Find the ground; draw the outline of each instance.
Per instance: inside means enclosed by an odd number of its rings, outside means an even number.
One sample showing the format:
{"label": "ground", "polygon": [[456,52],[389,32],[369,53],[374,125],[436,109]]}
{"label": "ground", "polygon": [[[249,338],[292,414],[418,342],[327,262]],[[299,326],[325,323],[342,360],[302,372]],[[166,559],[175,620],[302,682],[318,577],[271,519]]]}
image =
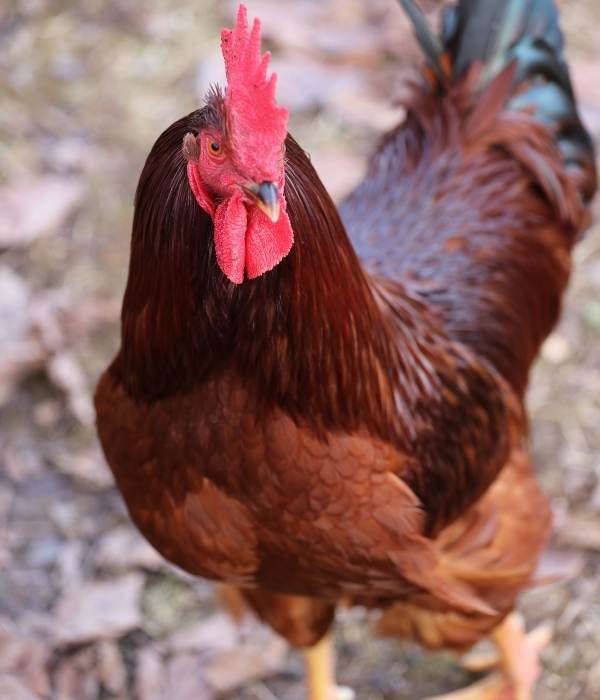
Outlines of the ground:
{"label": "ground", "polygon": [[[303,694],[300,659],[269,633],[248,621],[241,633],[218,611],[211,584],[191,580],[163,563],[131,526],[96,443],[90,399],[94,384],[117,347],[119,306],[126,275],[134,188],[145,156],[158,134],[175,119],[197,107],[210,82],[221,79],[217,29],[232,19],[235,3],[206,0],[108,1],[22,0],[0,6],[0,371],[0,698],[181,700],[224,697],[248,700],[298,700]],[[595,226],[576,250],[574,275],[559,328],[547,342],[531,382],[532,444],[541,478],[555,509],[556,530],[547,563],[570,580],[528,593],[520,602],[529,626],[546,619],[554,625],[554,640],[544,654],[538,700],[591,700],[600,696],[600,358],[600,227]],[[280,77],[279,98],[292,112],[291,131],[309,152],[333,195],[340,197],[361,177],[365,159],[380,133],[397,121],[401,112],[392,106],[419,55],[394,0],[248,1],[251,14],[261,16]],[[337,630],[340,681],[355,688],[359,700],[409,700],[460,686],[470,681],[448,654],[427,655],[414,645],[372,640],[366,615],[356,610],[341,613]],[[569,52],[585,118],[595,136],[600,136],[600,50],[598,40],[600,8],[595,0],[563,2]]]}

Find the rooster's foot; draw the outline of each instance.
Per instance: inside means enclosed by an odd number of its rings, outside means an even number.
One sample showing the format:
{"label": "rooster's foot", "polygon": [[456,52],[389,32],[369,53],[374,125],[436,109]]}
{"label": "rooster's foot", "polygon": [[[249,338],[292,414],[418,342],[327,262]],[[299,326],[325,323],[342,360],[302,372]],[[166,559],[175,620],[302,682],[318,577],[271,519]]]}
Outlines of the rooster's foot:
{"label": "rooster's foot", "polygon": [[526,635],[523,619],[519,613],[513,613],[494,631],[493,638],[497,648],[497,653],[470,655],[465,658],[464,664],[467,669],[478,672],[495,668],[500,669],[470,687],[442,696],[438,696],[428,700],[532,700],[534,688],[540,671],[539,662],[539,653],[551,640],[551,630],[546,626],[541,626]]}
{"label": "rooster's foot", "polygon": [[308,700],[354,700],[355,694],[351,688],[337,686],[335,682],[333,642],[330,635],[327,635],[313,647],[305,650],[305,657],[308,691]]}

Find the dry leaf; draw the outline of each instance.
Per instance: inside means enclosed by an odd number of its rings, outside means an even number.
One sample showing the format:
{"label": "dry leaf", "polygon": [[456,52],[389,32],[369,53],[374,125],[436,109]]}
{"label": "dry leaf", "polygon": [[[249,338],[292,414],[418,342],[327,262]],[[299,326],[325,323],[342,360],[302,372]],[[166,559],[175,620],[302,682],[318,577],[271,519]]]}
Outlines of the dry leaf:
{"label": "dry leaf", "polygon": [[28,307],[30,292],[24,280],[12,270],[5,266],[0,266],[0,347],[5,347],[9,344],[23,342],[28,325]]}
{"label": "dry leaf", "polygon": [[205,619],[181,628],[168,639],[166,643],[173,652],[208,650],[212,652],[230,650],[235,648],[240,638],[240,630],[228,614],[218,612]]}
{"label": "dry leaf", "polygon": [[99,683],[94,670],[96,660],[94,650],[90,648],[82,650],[74,655],[65,657],[61,660],[54,675],[54,690],[53,699],[58,700],[98,700]]}
{"label": "dry leaf", "polygon": [[140,598],[144,581],[143,576],[135,572],[123,577],[104,582],[93,582],[65,592],[59,601],[54,612],[57,618],[56,633],[56,642],[60,645],[89,642],[96,639],[117,637],[141,625]]}
{"label": "dry leaf", "polygon": [[[6,331],[12,338],[3,343],[0,355],[0,405],[8,399],[14,387],[25,375],[46,366],[51,379],[66,393],[72,413],[84,424],[91,425],[94,415],[87,381],[71,349],[76,340],[90,334],[98,326],[113,322],[118,314],[118,306],[113,299],[103,299],[90,298],[76,301],[62,290],[51,290],[35,296],[27,306],[26,310],[21,309],[21,302],[15,301],[16,309],[7,304],[6,315],[22,315],[25,322],[25,329],[13,323],[13,331]],[[13,287],[13,291],[7,290],[7,296],[16,299],[23,294],[15,291],[14,279],[7,284]],[[2,305],[0,301],[0,324],[2,321]],[[5,274],[5,281],[11,278]]]}
{"label": "dry leaf", "polygon": [[244,635],[238,638],[238,643],[230,649],[218,651],[208,659],[204,669],[205,678],[211,687],[218,692],[230,691],[250,681],[267,677],[279,671],[284,665],[289,647],[285,641],[270,630],[257,622],[250,627],[246,626]]}
{"label": "dry leaf", "polygon": [[542,582],[546,581],[551,582],[565,582],[577,579],[583,570],[586,564],[586,558],[581,552],[560,550],[552,548],[543,553],[536,569],[535,575],[535,579]]}
{"label": "dry leaf", "polygon": [[175,656],[168,661],[164,696],[165,700],[172,698],[179,700],[212,700],[214,693],[208,686],[196,654],[181,654]]}
{"label": "dry leaf", "polygon": [[600,551],[600,517],[596,517],[585,515],[568,514],[563,525],[558,529],[557,536],[558,544],[584,549],[588,549],[596,551]]}
{"label": "dry leaf", "polygon": [[120,526],[113,529],[103,536],[98,545],[94,558],[95,565],[102,570],[121,571],[137,567],[153,570],[161,568],[164,564],[164,560],[156,550],[134,529],[130,526]]}
{"label": "dry leaf", "polygon": [[147,647],[138,652],[135,674],[135,696],[137,700],[166,700],[163,693],[164,685],[165,671],[161,657],[157,650],[151,647]]}
{"label": "dry leaf", "polygon": [[125,694],[127,687],[127,672],[118,646],[114,641],[104,640],[97,645],[97,671],[98,677],[104,689],[114,695]]}
{"label": "dry leaf", "polygon": [[[268,676],[280,670],[286,659],[288,648],[287,643],[251,615],[247,615],[241,625],[237,625],[226,613],[218,612],[206,619],[180,629],[166,641],[165,646],[179,658],[194,658],[196,665],[201,659],[203,665],[201,678],[212,690],[220,692],[230,691],[250,681]],[[195,683],[199,681],[199,676],[194,675]],[[180,661],[183,668],[185,662]]]}
{"label": "dry leaf", "polygon": [[586,688],[589,693],[591,694],[590,697],[600,697],[600,660],[598,660],[589,671]]}
{"label": "dry leaf", "polygon": [[48,362],[47,367],[49,376],[55,384],[65,392],[72,413],[83,425],[93,425],[95,415],[87,382],[83,372],[73,353],[65,350],[53,356]]}
{"label": "dry leaf", "polygon": [[16,677],[8,674],[4,674],[0,673],[0,697],[3,700],[40,700],[40,696],[33,693]]}
{"label": "dry leaf", "polygon": [[66,588],[81,584],[83,579],[83,561],[86,550],[83,542],[79,540],[68,540],[63,542],[58,556],[57,567],[59,573],[62,586]]}
{"label": "dry leaf", "polygon": [[[19,679],[30,692],[43,696],[49,694],[49,681],[47,671],[47,664],[50,654],[50,649],[41,641],[22,634],[17,629],[10,621],[3,619],[0,623],[0,676],[11,674]],[[0,692],[0,698],[4,699],[8,696]]]}
{"label": "dry leaf", "polygon": [[82,198],[83,187],[80,179],[48,175],[32,178],[0,188],[0,247],[21,247],[29,244],[38,237],[49,234],[59,227],[73,211]]}
{"label": "dry leaf", "polygon": [[113,477],[106,463],[103,455],[98,444],[88,448],[83,451],[77,452],[66,451],[58,455],[55,459],[56,465],[61,472],[71,477],[77,482],[99,489],[103,489],[108,488],[114,485]]}

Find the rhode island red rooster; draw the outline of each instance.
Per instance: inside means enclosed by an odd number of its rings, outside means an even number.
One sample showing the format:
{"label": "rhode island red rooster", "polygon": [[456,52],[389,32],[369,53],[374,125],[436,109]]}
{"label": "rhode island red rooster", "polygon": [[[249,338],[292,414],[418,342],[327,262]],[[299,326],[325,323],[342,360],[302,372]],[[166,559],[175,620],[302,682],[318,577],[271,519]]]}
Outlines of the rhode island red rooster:
{"label": "rhode island red rooster", "polygon": [[518,592],[531,583],[551,525],[548,505],[538,487],[527,452],[523,397],[532,361],[557,319],[570,268],[570,253],[588,219],[587,206],[596,189],[593,147],[578,117],[553,0],[463,0],[446,12],[441,37],[433,35],[412,0],[403,0],[427,60],[422,80],[414,86],[404,122],[384,138],[361,185],[337,210],[303,150],[287,132],[287,111],[275,103],[275,75],[268,76],[268,54],[261,56],[259,22],[249,30],[243,5],[234,28],[221,34],[228,87],[210,92],[203,107],[173,124],[159,138],[146,161],[137,190],[129,277],[123,305],[121,350],[100,381],[96,396],[99,436],[134,523],[164,556],[187,571],[236,586],[256,613],[297,647],[306,648],[311,700],[332,700],[334,685],[327,635],[340,599],[382,610],[379,632],[416,638],[429,647],[466,648],[491,633],[500,647],[501,668],[468,696],[530,699],[542,633],[525,636],[511,613]]}

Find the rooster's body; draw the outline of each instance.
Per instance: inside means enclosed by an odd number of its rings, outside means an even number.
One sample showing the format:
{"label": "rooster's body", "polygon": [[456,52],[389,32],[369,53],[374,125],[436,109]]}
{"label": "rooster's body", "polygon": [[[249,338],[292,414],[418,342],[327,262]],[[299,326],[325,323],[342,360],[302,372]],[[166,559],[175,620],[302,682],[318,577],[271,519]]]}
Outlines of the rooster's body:
{"label": "rooster's body", "polygon": [[576,113],[554,7],[549,0],[499,2],[463,0],[447,14],[442,40],[432,37],[408,1],[429,63],[426,80],[414,88],[405,122],[383,140],[364,181],[337,211],[302,149],[288,135],[285,141],[285,197],[276,235],[275,267],[263,274],[252,241],[246,240],[246,282],[231,284],[245,270],[217,226],[232,219],[233,199],[202,185],[200,171],[201,135],[231,131],[222,94],[212,92],[207,106],[175,123],[157,141],[144,168],[137,194],[129,281],[123,306],[123,345],[97,391],[98,426],[103,447],[136,525],[165,557],[191,573],[237,585],[256,612],[296,646],[314,646],[328,630],[340,598],[383,610],[380,632],[415,637],[429,646],[467,647],[498,625],[531,579],[549,531],[549,510],[526,453],[523,396],[531,363],[556,321],[570,269],[570,251],[587,220],[587,204],[596,187],[592,147]]}

